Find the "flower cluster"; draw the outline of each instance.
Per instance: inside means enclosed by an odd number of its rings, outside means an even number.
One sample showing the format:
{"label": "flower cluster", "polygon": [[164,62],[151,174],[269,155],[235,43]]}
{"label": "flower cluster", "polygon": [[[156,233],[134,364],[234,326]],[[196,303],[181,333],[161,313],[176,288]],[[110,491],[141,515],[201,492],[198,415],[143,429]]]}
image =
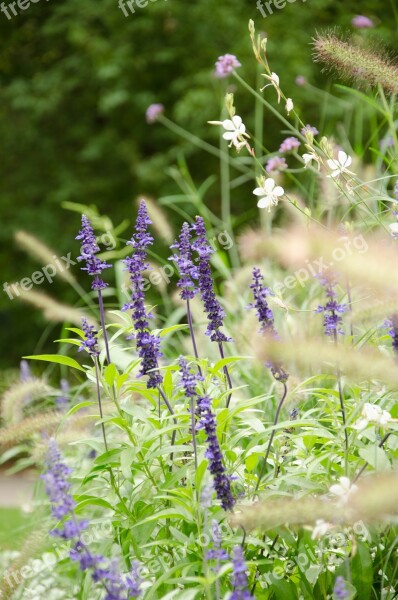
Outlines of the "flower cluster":
{"label": "flower cluster", "polygon": [[184,222],[181,229],[179,240],[177,240],[169,247],[172,249],[176,249],[177,253],[173,254],[169,259],[175,262],[179,270],[180,276],[177,286],[182,288],[180,295],[182,299],[187,300],[191,299],[196,295],[197,291],[194,280],[198,279],[199,275],[197,267],[193,264],[190,240],[191,240],[191,233],[189,224]]}
{"label": "flower cluster", "polygon": [[190,369],[187,362],[185,358],[181,356],[179,359],[179,364],[181,377],[181,381],[185,394],[188,398],[192,398],[197,396],[196,388],[198,380],[202,379]]}
{"label": "flower cluster", "polygon": [[351,496],[355,494],[358,490],[358,488],[355,484],[351,484],[351,483],[348,477],[342,476],[339,480],[339,484],[334,484],[331,486],[329,491],[338,498],[342,504],[346,504],[349,500]]}
{"label": "flower cluster", "polygon": [[99,350],[98,346],[97,333],[93,325],[89,325],[86,318],[82,318],[82,327],[84,335],[84,340],[79,348],[79,351],[86,350],[91,356],[95,357],[99,355]]}
{"label": "flower cluster", "polygon": [[222,548],[222,541],[221,530],[219,524],[216,520],[212,520],[212,536],[213,544],[211,549],[207,553],[207,560],[215,560],[217,566],[215,570],[218,571],[220,567],[220,562],[230,559],[226,550]]}
{"label": "flower cluster", "polygon": [[157,121],[160,115],[163,114],[164,110],[164,105],[160,103],[154,103],[149,106],[146,111],[146,120],[148,124],[152,124]]}
{"label": "flower cluster", "polygon": [[276,156],[268,160],[266,164],[266,171],[270,173],[274,171],[281,171],[287,169],[288,166],[285,158]]}
{"label": "flower cluster", "polygon": [[242,547],[240,545],[234,547],[233,554],[233,592],[229,600],[254,600],[254,598],[249,591],[248,584],[247,569],[244,558]]}
{"label": "flower cluster", "polygon": [[234,69],[241,67],[241,63],[240,63],[235,55],[229,54],[224,55],[220,56],[215,64],[215,76],[218,78],[225,78],[232,73]]}
{"label": "flower cluster", "polygon": [[219,343],[231,341],[220,329],[223,325],[223,321],[225,313],[215,295],[210,263],[210,257],[214,252],[207,240],[205,224],[202,217],[197,216],[193,229],[198,238],[192,243],[192,248],[198,255],[198,284],[202,301],[209,321],[206,332],[206,335],[210,336],[211,341],[215,341]]}
{"label": "flower cluster", "polygon": [[300,144],[299,140],[295,137],[287,137],[281,144],[279,150],[279,152],[283,153],[290,152],[299,148],[301,144]]}
{"label": "flower cluster", "polygon": [[315,312],[324,314],[324,321],[325,335],[330,336],[334,336],[338,333],[345,334],[341,327],[342,319],[341,315],[346,311],[346,305],[336,301],[337,295],[335,291],[336,282],[333,276],[319,276],[320,283],[325,287],[326,293],[328,300],[324,306],[318,306]]}
{"label": "flower cluster", "polygon": [[335,581],[333,592],[335,598],[338,599],[344,599],[349,597],[350,595],[349,591],[347,590],[346,583],[343,577],[342,576],[338,576]]}
{"label": "flower cluster", "polygon": [[144,302],[145,298],[143,289],[144,283],[142,272],[149,268],[147,261],[147,247],[153,243],[153,238],[148,232],[148,227],[151,223],[148,214],[145,202],[141,200],[135,226],[135,235],[126,243],[133,247],[133,254],[125,259],[124,262],[130,274],[132,301],[124,305],[122,310],[132,310],[132,317],[136,334],[136,346],[141,359],[140,376],[148,375],[147,388],[156,388],[162,381],[162,376],[158,370],[158,358],[162,356],[160,349],[160,338],[149,331],[149,319],[154,317],[151,313],[146,311]]}
{"label": "flower cluster", "polygon": [[200,418],[197,428],[204,430],[206,434],[208,447],[204,456],[209,459],[209,469],[214,478],[214,488],[224,510],[232,510],[236,500],[232,494],[230,482],[231,478],[227,476],[223,462],[223,458],[216,431],[216,419],[212,409],[211,399],[207,396],[201,396],[198,400],[197,405]]}
{"label": "flower cluster", "polygon": [[383,428],[387,427],[391,420],[391,414],[383,409],[377,405],[366,403],[365,404],[361,412],[361,417],[352,427],[360,431],[366,428],[369,424],[376,425]]}
{"label": "flower cluster", "polygon": [[96,240],[92,226],[89,219],[83,213],[82,218],[82,228],[76,238],[77,240],[81,240],[81,254],[77,260],[85,260],[86,266],[81,269],[86,270],[88,274],[94,277],[91,288],[99,291],[109,286],[103,280],[99,278],[103,270],[112,266],[99,259],[96,255],[100,250]]}
{"label": "flower cluster", "polygon": [[49,441],[46,463],[47,472],[41,476],[45,484],[46,492],[52,505],[51,511],[54,518],[58,520],[63,520],[62,527],[53,530],[51,535],[75,542],[70,554],[71,559],[79,563],[80,569],[84,571],[92,569],[92,580],[101,584],[106,590],[105,600],[130,600],[130,598],[137,598],[141,595],[140,586],[140,580],[138,572],[138,563],[134,561],[130,574],[124,579],[119,571],[115,560],[110,562],[100,555],[92,555],[81,539],[81,533],[88,527],[88,521],[78,521],[74,511],[75,503],[70,493],[70,484],[68,480],[71,471],[63,461],[55,439]]}

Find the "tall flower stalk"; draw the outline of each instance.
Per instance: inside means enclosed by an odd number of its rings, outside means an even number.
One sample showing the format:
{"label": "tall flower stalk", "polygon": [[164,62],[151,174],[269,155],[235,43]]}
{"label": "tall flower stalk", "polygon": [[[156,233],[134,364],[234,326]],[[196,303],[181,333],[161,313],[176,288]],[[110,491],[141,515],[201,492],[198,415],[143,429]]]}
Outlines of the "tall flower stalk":
{"label": "tall flower stalk", "polygon": [[[184,222],[182,226],[179,238],[169,248],[177,250],[170,258],[177,266],[179,270],[180,276],[177,286],[181,288],[180,295],[181,299],[186,301],[186,305],[187,315],[191,338],[195,357],[199,359],[195,336],[193,326],[190,302],[195,296],[198,291],[195,282],[199,277],[198,268],[193,263],[191,247],[191,231],[188,223]],[[199,365],[198,370],[201,375],[201,370]]]}
{"label": "tall flower stalk", "polygon": [[[153,244],[153,238],[148,231],[148,227],[152,223],[148,215],[146,204],[142,199],[139,207],[135,227],[135,233],[127,244],[132,246],[134,253],[123,261],[130,275],[132,300],[123,306],[122,310],[132,310],[132,317],[135,333],[136,345],[141,362],[139,376],[149,376],[146,383],[147,389],[156,388],[172,416],[174,411],[161,387],[163,377],[159,370],[158,358],[162,356],[160,349],[160,337],[151,332],[149,326],[149,320],[154,318],[153,314],[147,311],[145,305],[144,283],[143,272],[149,268],[147,260],[147,248]],[[172,446],[175,441],[176,431],[173,431],[172,440]],[[174,424],[178,425],[175,417]]]}
{"label": "tall flower stalk", "polygon": [[77,563],[82,571],[90,570],[93,582],[100,583],[106,592],[104,600],[129,600],[133,598],[138,598],[141,594],[137,560],[133,562],[131,570],[128,576],[123,578],[118,568],[116,561],[110,561],[101,555],[93,555],[82,541],[81,534],[88,527],[89,522],[85,520],[78,521],[75,511],[76,504],[70,493],[70,484],[68,480],[71,471],[63,461],[55,440],[50,439],[46,461],[47,472],[41,476],[45,484],[46,492],[50,500],[52,515],[57,521],[61,521],[61,525],[50,532],[52,536],[73,541],[73,547],[70,553],[70,558]]}
{"label": "tall flower stalk", "polygon": [[85,262],[86,266],[81,269],[87,271],[89,275],[93,277],[91,286],[92,290],[97,291],[100,315],[101,325],[103,332],[107,361],[111,362],[110,357],[109,346],[105,324],[105,314],[102,294],[102,290],[109,286],[100,277],[104,269],[112,267],[100,259],[96,256],[100,250],[95,237],[93,228],[89,219],[83,213],[82,218],[82,227],[75,239],[81,241],[81,254],[77,259]]}
{"label": "tall flower stalk", "polygon": [[[205,224],[202,217],[197,216],[193,228],[197,238],[192,244],[192,249],[198,254],[198,285],[201,297],[208,320],[208,324],[206,332],[210,339],[218,344],[219,352],[222,359],[226,358],[225,357],[222,343],[232,341],[220,329],[223,325],[225,313],[218,300],[214,291],[214,287],[210,262],[210,258],[214,252],[207,239]],[[226,377],[229,389],[232,390],[232,383],[228,368],[225,364],[223,369]],[[231,400],[231,394],[229,394],[227,401],[227,409]]]}
{"label": "tall flower stalk", "polygon": [[[254,300],[248,307],[255,309],[260,326],[259,332],[264,335],[272,338],[277,339],[277,334],[274,323],[274,317],[273,312],[268,303],[268,298],[272,292],[263,284],[264,278],[259,268],[254,267],[252,272],[253,280],[250,286]],[[273,427],[255,489],[256,493],[264,475],[275,434],[275,428],[278,422],[281,410],[287,395],[287,383],[288,375],[281,365],[276,362],[269,362],[265,365],[270,369],[274,379],[283,384],[283,391],[282,396],[278,404],[273,423]]]}
{"label": "tall flower stalk", "polygon": [[198,378],[189,368],[186,360],[182,357],[180,357],[179,362],[181,377],[181,382],[185,392],[186,397],[190,400],[191,428],[192,440],[194,455],[195,470],[197,470],[198,464],[196,434],[196,411],[195,400],[197,396],[196,389]]}

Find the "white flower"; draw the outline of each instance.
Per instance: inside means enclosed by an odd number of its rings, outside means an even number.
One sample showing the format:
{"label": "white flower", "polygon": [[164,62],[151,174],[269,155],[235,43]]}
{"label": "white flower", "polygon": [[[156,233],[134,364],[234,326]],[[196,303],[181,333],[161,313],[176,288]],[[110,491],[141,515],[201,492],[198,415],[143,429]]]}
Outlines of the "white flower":
{"label": "white flower", "polygon": [[311,539],[315,540],[320,538],[324,536],[330,530],[333,528],[333,524],[327,522],[322,519],[317,519],[316,522],[312,532]]}
{"label": "white flower", "polygon": [[313,160],[317,162],[318,166],[318,171],[320,168],[320,159],[318,155],[313,152],[311,153],[306,153],[302,155],[302,159],[304,160],[304,166],[307,167],[312,161]]}
{"label": "white flower", "polygon": [[369,403],[365,403],[361,413],[362,417],[353,425],[353,428],[359,430],[359,431],[364,429],[370,424],[378,425],[381,427],[385,427],[389,424],[391,420],[391,416],[389,412],[382,409],[378,405],[374,405]]}
{"label": "white flower", "polygon": [[286,106],[285,106],[288,116],[292,110],[293,110],[294,106],[293,102],[291,98],[288,98],[286,102]]}
{"label": "white flower", "polygon": [[398,234],[398,222],[394,223],[389,224],[389,227],[393,235],[394,234]]}
{"label": "white flower", "polygon": [[250,137],[246,132],[246,128],[242,121],[241,117],[235,114],[231,119],[227,119],[221,122],[219,121],[209,121],[210,124],[218,125],[222,125],[225,130],[223,137],[225,140],[230,141],[229,147],[234,145],[238,152],[242,149],[241,148],[247,145],[246,138]]}
{"label": "white flower", "polygon": [[278,98],[278,103],[280,102],[281,96],[281,91],[279,85],[279,81],[280,83],[279,77],[276,73],[272,72],[271,75],[262,74],[263,78],[264,77],[271,82],[270,83],[265,85],[264,87],[259,90],[262,91],[267,87],[271,85],[274,87],[277,92]]}
{"label": "white flower", "polygon": [[333,494],[339,497],[343,504],[344,504],[348,501],[350,496],[358,490],[358,488],[355,484],[351,484],[348,477],[343,476],[339,478],[339,483],[331,486],[329,491]]}
{"label": "white flower", "polygon": [[327,160],[327,163],[332,172],[330,176],[334,179],[343,173],[353,174],[348,168],[352,162],[352,158],[343,151],[338,151],[338,160],[332,159]]}
{"label": "white flower", "polygon": [[266,208],[270,212],[272,206],[277,206],[279,197],[284,196],[284,189],[280,186],[276,186],[274,179],[270,178],[266,179],[264,177],[258,180],[259,186],[253,191],[253,195],[260,196],[257,205],[260,208]]}

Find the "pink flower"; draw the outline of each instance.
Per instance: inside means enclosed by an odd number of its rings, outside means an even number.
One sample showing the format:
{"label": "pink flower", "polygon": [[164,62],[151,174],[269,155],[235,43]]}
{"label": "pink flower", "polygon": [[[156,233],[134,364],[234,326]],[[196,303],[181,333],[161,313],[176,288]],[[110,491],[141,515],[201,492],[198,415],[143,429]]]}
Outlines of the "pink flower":
{"label": "pink flower", "polygon": [[241,67],[241,63],[237,59],[235,55],[230,54],[226,54],[219,57],[215,65],[215,73],[214,73],[217,78],[223,78],[227,77],[231,73],[232,73],[234,69]]}
{"label": "pink flower", "polygon": [[280,171],[286,169],[288,166],[286,162],[285,158],[279,157],[278,156],[271,158],[266,164],[266,171],[270,173],[274,171]]}
{"label": "pink flower", "polygon": [[315,136],[319,134],[319,131],[314,127],[308,124],[306,126],[301,129],[301,134],[305,136],[307,132],[308,133],[311,133]]}
{"label": "pink flower", "polygon": [[146,119],[147,123],[151,124],[155,122],[158,118],[164,111],[164,105],[159,103],[154,103],[156,104],[152,104],[147,108],[146,113]]}
{"label": "pink flower", "polygon": [[298,75],[295,80],[296,85],[300,86],[304,86],[307,82],[306,78],[304,76],[300,75]]}
{"label": "pink flower", "polygon": [[352,26],[359,29],[366,28],[370,28],[374,27],[374,24],[372,20],[365,16],[360,15],[356,15],[352,20]]}
{"label": "pink flower", "polygon": [[281,144],[279,150],[279,152],[288,152],[296,149],[300,147],[300,143],[298,139],[294,137],[289,137],[284,140]]}

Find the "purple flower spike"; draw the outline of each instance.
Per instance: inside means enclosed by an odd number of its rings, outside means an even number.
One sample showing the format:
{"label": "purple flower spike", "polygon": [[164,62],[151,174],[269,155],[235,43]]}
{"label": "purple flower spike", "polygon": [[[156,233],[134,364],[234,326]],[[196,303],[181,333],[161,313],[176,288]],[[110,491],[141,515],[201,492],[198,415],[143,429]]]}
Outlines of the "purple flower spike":
{"label": "purple flower spike", "polygon": [[247,569],[244,558],[242,547],[240,545],[234,547],[233,554],[233,592],[229,600],[255,600],[249,590],[248,584]]}
{"label": "purple flower spike", "polygon": [[101,251],[96,240],[92,226],[88,218],[84,215],[82,215],[82,227],[76,239],[82,241],[81,250],[81,255],[76,259],[79,261],[85,261],[86,266],[81,269],[87,271],[89,275],[94,276],[94,279],[91,286],[93,290],[101,290],[109,286],[101,279],[99,277],[104,269],[112,267],[94,255]]}
{"label": "purple flower spike", "polygon": [[180,273],[180,278],[177,284],[177,286],[182,288],[180,295],[183,300],[193,299],[197,292],[194,281],[198,279],[199,275],[197,267],[193,264],[191,249],[191,235],[189,223],[184,222],[181,229],[179,240],[177,240],[169,247],[172,249],[176,249],[177,253],[173,254],[169,259],[176,263]]}
{"label": "purple flower spike", "polygon": [[267,297],[271,295],[271,291],[263,285],[264,278],[259,268],[255,267],[253,269],[253,282],[250,286],[254,297],[254,302],[248,305],[247,308],[252,308],[256,309],[257,317],[261,326],[260,332],[270,334],[276,337],[276,332],[274,326],[274,315],[268,304]]}
{"label": "purple flower spike", "polygon": [[206,331],[206,335],[210,336],[211,341],[215,341],[219,343],[231,341],[220,329],[223,325],[223,321],[225,314],[215,295],[210,264],[210,257],[214,252],[207,240],[205,224],[202,217],[197,216],[193,229],[198,237],[192,244],[192,248],[198,255],[198,274],[199,278],[198,283],[202,301],[204,302],[204,308],[207,314],[209,323]]}
{"label": "purple flower spike", "polygon": [[328,300],[324,306],[319,306],[316,310],[317,313],[324,313],[324,323],[325,335],[330,336],[334,336],[338,333],[345,334],[341,327],[342,319],[341,315],[346,311],[346,304],[339,304],[336,300],[337,295],[335,289],[337,283],[334,276],[321,276],[318,277],[320,282],[325,288]]}
{"label": "purple flower spike", "polygon": [[99,355],[99,352],[97,336],[97,332],[93,326],[88,324],[87,319],[83,318],[82,321],[82,327],[84,334],[84,340],[78,351],[81,351],[85,349],[88,353],[94,357]]}
{"label": "purple flower spike", "polygon": [[392,340],[392,345],[395,355],[398,356],[398,315],[396,314],[391,316],[391,318],[386,320],[384,324],[384,326],[389,328],[388,334],[389,334]]}
{"label": "purple flower spike", "polygon": [[230,54],[226,54],[219,57],[215,65],[215,76],[218,78],[225,78],[232,73],[234,69],[241,67],[241,65],[235,55]]}
{"label": "purple flower spike", "polygon": [[207,396],[203,396],[198,399],[198,413],[200,416],[200,421],[197,428],[205,431],[207,438],[208,449],[206,450],[205,457],[209,459],[209,469],[214,478],[214,488],[224,510],[232,510],[236,501],[232,493],[230,483],[231,479],[226,473],[223,463],[223,458],[221,449],[218,440],[216,430],[216,418],[212,411],[211,399]]}
{"label": "purple flower spike", "polygon": [[132,310],[132,318],[135,330],[136,345],[139,356],[142,360],[140,370],[140,376],[148,375],[147,388],[156,388],[162,381],[162,376],[158,370],[158,358],[162,356],[160,349],[160,338],[149,331],[149,319],[154,317],[151,313],[147,312],[144,304],[145,298],[143,289],[144,285],[143,272],[149,268],[147,261],[147,247],[153,243],[153,238],[148,231],[148,227],[151,223],[148,214],[145,202],[141,201],[135,226],[135,234],[127,244],[133,246],[133,255],[124,260],[130,275],[132,295],[132,301],[124,305],[123,310]]}
{"label": "purple flower spike", "polygon": [[335,583],[333,591],[335,597],[339,599],[343,599],[347,598],[351,595],[350,594],[346,587],[346,583],[343,577],[342,576],[338,576],[335,581]]}
{"label": "purple flower spike", "polygon": [[190,369],[187,362],[184,357],[179,357],[179,364],[181,376],[181,382],[184,389],[185,394],[188,398],[192,398],[197,396],[196,387],[198,381],[204,379],[199,376]]}

